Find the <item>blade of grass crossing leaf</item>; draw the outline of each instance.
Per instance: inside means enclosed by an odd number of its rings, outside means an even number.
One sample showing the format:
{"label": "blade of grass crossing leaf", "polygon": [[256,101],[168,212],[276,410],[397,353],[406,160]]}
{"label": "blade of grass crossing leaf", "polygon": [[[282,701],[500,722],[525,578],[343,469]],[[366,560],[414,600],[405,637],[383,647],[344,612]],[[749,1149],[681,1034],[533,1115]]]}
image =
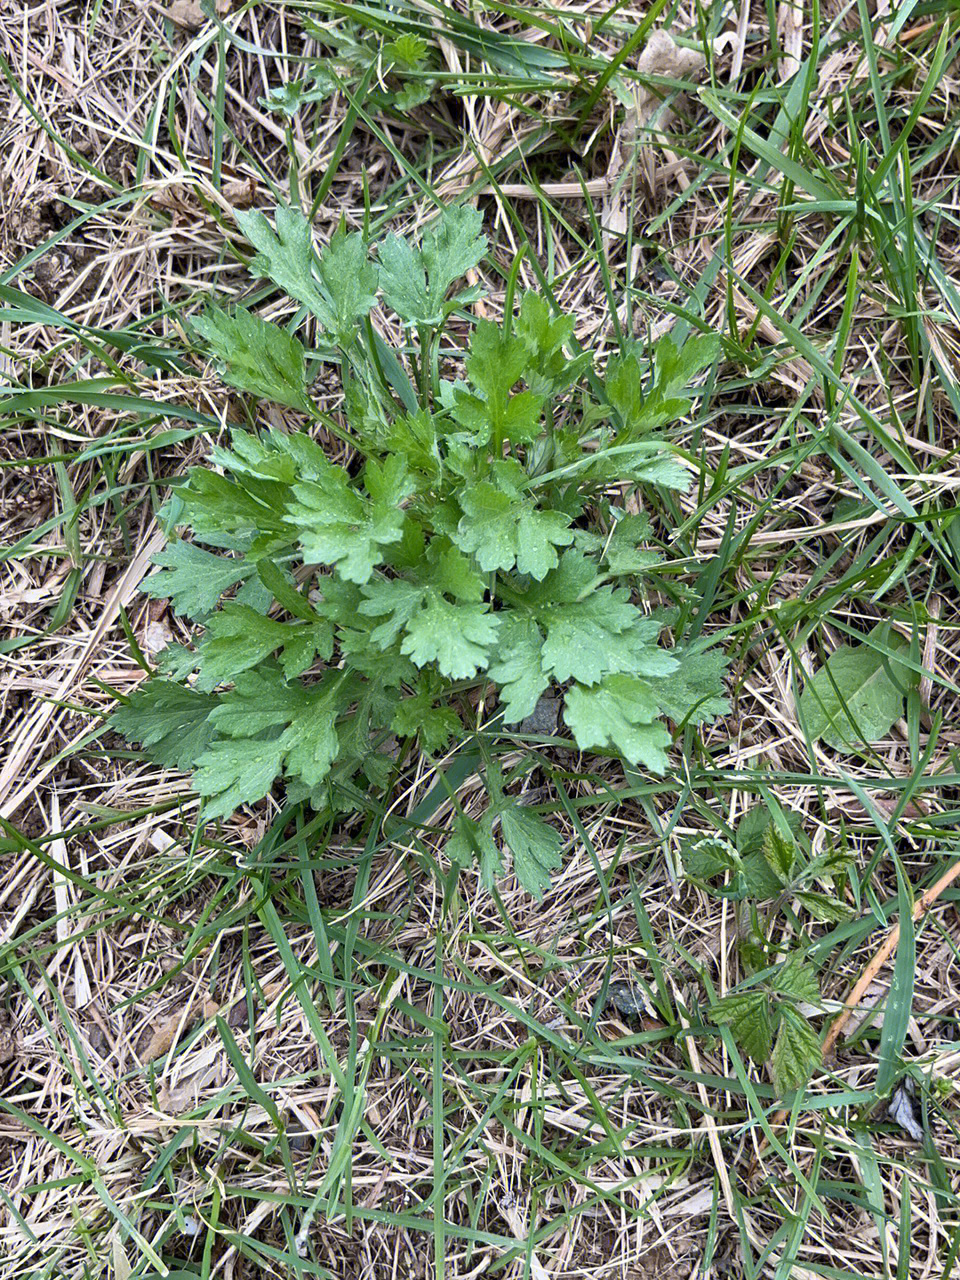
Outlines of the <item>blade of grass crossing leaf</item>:
{"label": "blade of grass crossing leaf", "polygon": [[[121,1116],[115,1103],[111,1103],[90,1063],[72,1019],[55,984],[51,981],[45,966],[34,956],[33,961],[40,969],[43,982],[55,1004],[59,1018],[81,1066],[104,1110],[117,1123],[121,1123]],[[36,1015],[47,1031],[49,1041],[55,1048],[56,1053],[78,1092],[92,1108],[97,1108],[94,1098],[61,1045],[60,1039],[18,963],[13,963],[11,967],[14,977],[34,1009]]]}
{"label": "blade of grass crossing leaf", "polygon": [[[343,1092],[343,1109],[331,1149],[328,1166],[317,1190],[304,1211],[296,1237],[297,1252],[301,1257],[305,1255],[311,1227],[318,1211],[323,1208],[326,1218],[335,1216],[340,1195],[340,1189],[351,1163],[354,1141],[364,1122],[364,1106],[366,1098],[366,1084],[375,1056],[373,1049],[379,1038],[383,1022],[404,979],[392,968],[381,985],[377,1012],[365,1038],[363,1049],[353,1057],[360,1064],[350,1087],[350,1093]],[[356,1212],[356,1207],[348,1202],[345,1207],[351,1219]]]}
{"label": "blade of grass crossing leaf", "polygon": [[773,169],[792,181],[796,187],[806,192],[818,200],[835,201],[839,193],[804,169],[797,161],[785,155],[775,146],[758,134],[724,106],[710,89],[701,89],[698,94],[706,106],[735,136],[739,133],[744,143],[751,152]]}
{"label": "blade of grass crossing leaf", "polygon": [[733,1215],[738,1231],[741,1257],[745,1280],[758,1280],[761,1273],[761,1265],[755,1257],[751,1231],[748,1227],[744,1215],[743,1201],[735,1189],[733,1195]]}
{"label": "blade of grass crossing leaf", "polygon": [[732,1033],[727,1026],[721,1025],[718,1029],[746,1098],[749,1110],[766,1137],[769,1144],[787,1165],[792,1175],[811,1201],[819,1214],[827,1215],[826,1207],[810,1181],[776,1135],[768,1122],[765,1109],[759,1100],[747,1073]]}
{"label": "blade of grass crossing leaf", "polygon": [[[795,1267],[800,1263],[801,1249],[805,1240],[808,1225],[814,1202],[809,1195],[804,1195],[800,1208],[792,1220],[787,1222],[789,1233],[775,1276],[774,1280],[790,1280],[795,1274]],[[816,1156],[811,1173],[811,1182],[814,1187],[818,1184],[825,1151],[824,1130],[824,1120],[816,1142]]]}
{"label": "blade of grass crossing leaf", "polygon": [[721,576],[727,568],[729,551],[736,529],[738,510],[737,504],[733,502],[730,506],[730,510],[718,552],[707,564],[698,576],[693,593],[700,603],[687,631],[687,639],[690,643],[698,638],[709,615]]}
{"label": "blade of grass crossing leaf", "polygon": [[869,1129],[861,1125],[854,1128],[858,1148],[855,1165],[858,1171],[865,1193],[870,1213],[874,1220],[878,1234],[884,1277],[889,1274],[887,1215],[885,1204],[885,1192],[879,1164]]}
{"label": "blade of grass crossing leaf", "polygon": [[213,1259],[213,1247],[218,1234],[220,1213],[222,1201],[222,1193],[220,1180],[216,1179],[213,1186],[212,1200],[201,1262],[201,1280],[209,1280]]}
{"label": "blade of grass crossing leaf", "polygon": [[[759,82],[745,105],[738,127],[733,132],[732,147],[729,162],[729,176],[725,201],[724,224],[724,258],[728,261],[733,261],[734,221],[735,203],[740,155],[746,123],[754,98],[760,87]],[[724,280],[726,299],[727,327],[731,341],[737,341],[739,336],[739,324],[736,309],[732,276],[726,272]]]}
{"label": "blade of grass crossing leaf", "polygon": [[[334,1213],[337,1199],[342,1189],[345,1213],[349,1220],[352,1204],[352,1164],[349,1153],[362,1120],[365,1091],[360,1076],[364,1079],[369,1071],[369,1049],[365,1059],[360,1058],[357,1041],[358,1033],[353,978],[353,957],[361,922],[361,908],[367,892],[372,861],[376,848],[376,841],[383,815],[382,810],[371,820],[364,852],[359,861],[352,897],[352,907],[347,923],[342,951],[342,967],[345,1003],[350,1032],[349,1063],[344,1075],[350,1087],[345,1091],[343,1101],[344,1113],[334,1141],[334,1150],[331,1154],[331,1168],[323,1184],[332,1193],[328,1213]],[[335,1151],[337,1155],[337,1167],[343,1178],[333,1176]]]}
{"label": "blade of grass crossing leaf", "polygon": [[[513,1087],[518,1076],[528,1065],[530,1059],[536,1051],[536,1042],[531,1038],[518,1052],[516,1061],[507,1072],[495,1092],[476,1119],[468,1132],[455,1140],[449,1157],[445,1163],[445,1175],[447,1179],[462,1166],[467,1156],[483,1135],[491,1118],[496,1115],[501,1104]],[[445,1066],[461,1077],[467,1074],[461,1064],[454,1057]]]}
{"label": "blade of grass crossing leaf", "polygon": [[851,253],[850,265],[848,269],[843,309],[837,331],[837,335],[833,354],[833,368],[838,381],[840,377],[853,318],[858,300],[859,255],[855,245]]}
{"label": "blade of grass crossing leaf", "polygon": [[866,791],[854,777],[841,775],[873,820],[895,869],[897,878],[897,906],[899,933],[891,987],[885,1007],[878,1057],[879,1061],[875,1088],[878,1097],[886,1097],[902,1071],[900,1055],[906,1037],[913,1001],[916,961],[916,946],[912,891],[896,849],[887,823]]}
{"label": "blade of grass crossing leaf", "polygon": [[905,243],[902,260],[904,321],[910,343],[913,363],[913,380],[915,385],[919,384],[920,376],[919,366],[921,346],[919,318],[922,309],[918,306],[919,290],[916,239],[916,224],[914,214],[913,185],[909,148],[902,151],[900,168],[903,202],[902,226]]}
{"label": "blade of grass crossing leaf", "polygon": [[581,128],[596,104],[601,98],[609,82],[640,45],[666,5],[666,0],[656,0],[624,45],[603,70],[581,110],[579,125]]}
{"label": "blade of grass crossing leaf", "polygon": [[911,1200],[910,1193],[912,1178],[905,1170],[901,1175],[900,1219],[898,1249],[897,1280],[909,1280],[910,1271],[911,1231]]}
{"label": "blade of grass crossing leaf", "polygon": [[324,981],[329,1008],[333,1010],[336,1006],[336,981],[331,957],[333,953],[319,905],[313,871],[308,867],[300,874],[308,916],[317,941],[318,964]]}
{"label": "blade of grass crossing leaf", "polygon": [[258,912],[264,926],[276,946],[288,978],[315,1037],[325,1065],[342,1093],[349,1094],[349,1085],[340,1067],[337,1055],[326,1033],[316,1007],[307,989],[307,976],[298,963],[274,904],[265,891],[265,886],[259,882],[257,887],[264,900]]}
{"label": "blade of grass crossing leaf", "polygon": [[890,990],[885,1007],[878,1057],[879,1061],[876,1084],[878,1095],[884,1097],[891,1089],[902,1070],[901,1051],[904,1044],[911,1015],[915,981],[916,961],[915,925],[913,919],[913,896],[901,862],[895,851],[890,852],[896,869],[898,888],[898,910],[900,930]]}
{"label": "blade of grass crossing leaf", "polygon": [[719,1176],[714,1172],[710,1212],[706,1230],[704,1247],[699,1269],[699,1275],[706,1277],[712,1274],[712,1267],[718,1241],[718,1226],[721,1197],[721,1190]]}
{"label": "blade of grass crossing leaf", "polygon": [[[764,1273],[766,1268],[772,1265],[775,1258],[782,1250],[786,1255],[788,1238],[790,1234],[792,1222],[792,1215],[784,1215],[784,1219],[766,1242],[752,1266],[752,1280],[758,1280]],[[749,1236],[749,1229],[743,1214],[743,1229]],[[738,1194],[737,1199],[738,1208],[742,1208],[743,1204]]]}
{"label": "blade of grass crossing leaf", "polygon": [[[349,104],[337,140],[321,181],[316,190],[308,215],[308,220],[312,222],[329,192],[360,115],[370,83],[379,63],[374,59],[370,63],[357,88],[355,95],[349,96]],[[328,73],[336,80],[336,74],[328,68]]]}
{"label": "blade of grass crossing leaf", "polygon": [[630,871],[630,880],[631,894],[641,939],[644,945],[646,957],[654,977],[654,983],[658,999],[658,1008],[665,1021],[674,1022],[676,1018],[671,996],[664,972],[663,963],[655,938],[649,915],[643,902],[640,890],[631,866]]}
{"label": "blade of grass crossing leaf", "polygon": [[226,75],[226,52],[225,29],[221,24],[217,30],[215,76],[215,119],[213,131],[213,150],[211,170],[211,183],[218,192],[221,188],[223,153],[223,130],[219,123],[224,118],[225,110]]}
{"label": "blade of grass crossing leaf", "polygon": [[567,1067],[580,1084],[590,1104],[592,1110],[603,1130],[607,1135],[621,1159],[627,1160],[628,1156],[620,1134],[611,1122],[604,1105],[584,1075],[570,1058],[565,1058]]}
{"label": "blade of grass crossing leaf", "polygon": [[864,0],[857,0],[858,13],[860,17],[864,56],[867,65],[872,94],[871,103],[875,113],[883,154],[889,153],[891,141],[886,105],[886,97],[880,79],[873,29],[873,21]]}
{"label": "blade of grass crossing leaf", "polygon": [[83,558],[77,522],[78,503],[74,493],[67,470],[62,462],[55,462],[54,471],[57,480],[64,520],[63,532],[65,545],[74,568],[82,567]]}
{"label": "blade of grass crossing leaf", "polygon": [[[446,1273],[445,1262],[446,1250],[444,1212],[444,1064],[443,1041],[435,1031],[433,1037],[432,1106],[433,1175],[434,1189],[433,1224],[434,1267],[437,1280],[443,1280]],[[444,1015],[443,939],[438,935],[436,943],[435,974],[432,1011],[434,1019],[442,1023]]]}
{"label": "blade of grass crossing leaf", "polygon": [[277,1106],[268,1093],[259,1085],[249,1065],[245,1060],[233,1034],[223,1017],[218,1016],[214,1021],[228,1058],[237,1074],[241,1086],[251,1100],[264,1109],[278,1130],[281,1126],[281,1119]]}
{"label": "blade of grass crossing leaf", "polygon": [[581,842],[588,852],[595,869],[605,912],[609,923],[608,934],[608,963],[605,969],[601,990],[594,1005],[589,1022],[589,1030],[592,1035],[602,1010],[614,958],[614,931],[613,908],[609,893],[607,879],[594,844],[582,823],[576,810],[571,803],[564,786],[557,779],[557,791],[566,814],[573,825]]}
{"label": "blade of grass crossing leaf", "polygon": [[590,195],[582,172],[578,167],[577,175],[586,205],[588,217],[594,240],[596,260],[607,299],[608,312],[614,331],[616,345],[620,347],[624,343],[618,308],[613,288],[606,254],[603,248],[602,233]]}
{"label": "blade of grass crossing leaf", "polygon": [[906,145],[911,135],[939,81],[944,65],[951,32],[948,24],[944,24],[923,85],[912,103],[910,112],[899,135],[894,143],[886,148],[886,152],[873,177],[872,184],[876,192],[880,192],[888,174],[896,162],[901,151]]}
{"label": "blade of grass crossing leaf", "polygon": [[958,1258],[960,1255],[960,1223],[958,1223],[953,1235],[940,1280],[952,1280],[956,1273],[954,1269]]}
{"label": "blade of grass crossing leaf", "polygon": [[[844,395],[864,423],[879,441],[903,467],[914,474],[917,469],[913,460],[889,434],[880,422],[840,380],[819,349],[799,330],[773,307],[741,276],[734,272],[741,288],[746,295],[789,340],[796,350]],[[880,476],[888,496],[897,495],[901,509],[916,515],[915,509],[881,469]],[[871,473],[877,478],[877,463],[859,447],[858,460],[862,457],[869,463]],[[833,428],[848,448],[856,442],[837,425]]]}

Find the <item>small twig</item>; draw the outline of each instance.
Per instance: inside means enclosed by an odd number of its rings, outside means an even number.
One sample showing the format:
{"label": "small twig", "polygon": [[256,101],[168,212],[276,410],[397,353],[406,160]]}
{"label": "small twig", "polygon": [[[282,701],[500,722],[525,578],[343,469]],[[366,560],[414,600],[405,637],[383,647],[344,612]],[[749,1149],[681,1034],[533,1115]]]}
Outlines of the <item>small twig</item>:
{"label": "small twig", "polygon": [[941,599],[937,594],[930,598],[928,605],[928,622],[921,659],[925,673],[920,676],[918,690],[921,707],[921,718],[925,723],[925,727],[929,728],[931,723],[929,707],[933,688],[933,673],[935,669],[938,633],[938,625],[941,609]]}
{"label": "small twig", "polygon": [[[898,921],[862,973],[830,1027],[823,1042],[822,1053],[825,1062],[830,1056],[838,1038],[870,985],[897,946],[900,934],[900,922]],[[960,858],[916,901],[912,915],[913,921],[918,922],[922,918],[946,888],[960,876]],[[752,1177],[758,1161],[768,1144],[765,1135],[760,1141],[747,1174],[748,1180]],[[773,1114],[771,1126],[782,1125],[788,1114],[785,1108]]]}
{"label": "small twig", "polygon": [[[896,947],[900,936],[900,922],[898,921],[864,970],[828,1031],[823,1044],[824,1060],[830,1055],[839,1036],[867,989]],[[922,895],[915,905],[912,915],[914,922],[922,918],[940,895],[960,874],[960,860],[958,860]]]}
{"label": "small twig", "polygon": [[938,25],[936,20],[931,20],[900,32],[898,38],[901,43],[906,43]]}

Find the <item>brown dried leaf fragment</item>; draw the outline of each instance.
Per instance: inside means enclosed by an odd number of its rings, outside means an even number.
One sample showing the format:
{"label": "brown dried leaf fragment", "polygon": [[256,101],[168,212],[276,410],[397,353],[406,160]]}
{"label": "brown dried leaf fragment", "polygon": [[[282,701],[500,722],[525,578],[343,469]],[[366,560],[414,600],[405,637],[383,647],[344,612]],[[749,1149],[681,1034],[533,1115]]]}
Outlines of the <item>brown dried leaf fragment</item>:
{"label": "brown dried leaf fragment", "polygon": [[[627,229],[627,197],[630,171],[637,165],[646,190],[652,195],[654,189],[654,161],[650,143],[660,148],[669,164],[674,167],[682,187],[687,185],[677,158],[666,146],[665,134],[673,122],[674,112],[668,108],[659,109],[670,89],[639,84],[634,91],[634,104],[628,108],[614,141],[606,174],[609,189],[603,204],[602,223],[607,237],[624,235]],[[706,66],[706,57],[701,51],[678,46],[667,32],[658,29],[652,33],[637,62],[638,74],[677,80],[693,80]],[[659,110],[655,129],[647,127]]]}
{"label": "brown dried leaf fragment", "polygon": [[[171,0],[165,10],[165,16],[177,25],[186,29],[193,30],[199,29],[209,21],[198,0]],[[232,0],[215,0],[214,9],[218,16],[223,16],[230,11]]]}
{"label": "brown dried leaf fragment", "polygon": [[[185,1028],[191,1025],[197,1019],[188,1011],[185,1019],[182,1007],[161,1023],[154,1031],[142,1052],[143,1061],[154,1060],[165,1055],[171,1048],[181,1025]],[[206,1019],[215,1016],[219,1011],[220,1006],[214,1001],[207,999],[202,1004],[202,1017]]]}
{"label": "brown dried leaf fragment", "polygon": [[5,1065],[14,1061],[18,1055],[19,1048],[15,1022],[11,1014],[5,1010],[0,1010],[0,1065]]}

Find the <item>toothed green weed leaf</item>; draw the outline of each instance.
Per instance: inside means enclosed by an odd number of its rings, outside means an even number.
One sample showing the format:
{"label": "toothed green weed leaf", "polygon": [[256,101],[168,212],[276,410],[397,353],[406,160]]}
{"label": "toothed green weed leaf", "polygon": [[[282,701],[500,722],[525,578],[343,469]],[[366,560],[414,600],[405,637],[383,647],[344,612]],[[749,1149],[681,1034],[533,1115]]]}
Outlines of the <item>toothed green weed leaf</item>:
{"label": "toothed green weed leaf", "polygon": [[389,235],[379,247],[380,283],[386,302],[406,324],[435,326],[441,323],[448,308],[464,300],[462,294],[451,299],[447,296],[451,286],[480,263],[488,243],[481,232],[483,214],[469,206],[448,208],[426,228],[420,247],[396,235]]}
{"label": "toothed green weed leaf", "polygon": [[280,326],[264,321],[241,307],[232,316],[212,304],[206,313],[193,321],[193,328],[205,339],[212,354],[217,358],[224,380],[237,389],[309,413],[310,403],[306,393],[305,354],[301,343]]}

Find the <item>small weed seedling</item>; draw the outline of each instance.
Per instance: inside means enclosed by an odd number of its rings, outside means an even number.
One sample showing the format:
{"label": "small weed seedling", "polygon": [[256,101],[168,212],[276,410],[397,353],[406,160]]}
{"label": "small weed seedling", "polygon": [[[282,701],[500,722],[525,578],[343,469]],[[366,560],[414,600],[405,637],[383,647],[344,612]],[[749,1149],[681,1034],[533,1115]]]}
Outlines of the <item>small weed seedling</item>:
{"label": "small weed seedling", "polygon": [[[646,484],[685,489],[691,473],[658,430],[690,410],[689,384],[716,356],[712,337],[659,341],[651,362],[633,345],[608,361],[602,379],[573,341],[574,322],[532,292],[508,302],[505,323],[473,322],[463,309],[480,291],[455,287],[485,256],[480,213],[470,208],[448,208],[416,244],[389,235],[371,256],[361,235],[339,232],[319,257],[302,214],[280,208],[274,230],[260,212],[237,215],[243,232],[258,251],[252,267],[293,297],[318,324],[321,346],[309,354],[294,334],[245,310],[211,309],[194,324],[230,384],[247,394],[287,407],[315,429],[237,431],[177,487],[165,511],[168,526],[187,525],[193,539],[171,541],[144,589],[199,624],[195,642],[165,649],[157,672],[115,713],[112,724],[162,764],[191,770],[208,820],[260,799],[282,778],[289,797],[320,809],[348,810],[387,786],[414,740],[428,756],[445,750],[499,696],[485,727],[518,726],[549,690],[562,694],[564,722],[579,750],[617,753],[632,765],[662,774],[671,734],[663,719],[697,724],[723,711],[721,654],[698,644],[661,646],[664,619],[641,608],[644,577],[657,569],[648,518],[622,509],[624,492]],[[497,820],[522,884],[540,894],[558,862],[559,839],[535,814],[507,799],[489,778],[492,808],[480,824],[460,818],[448,851],[458,861],[478,858],[489,882],[501,867],[491,825]],[[344,399],[343,420],[323,414],[310,396],[308,373],[320,359],[339,363]],[[381,340],[370,317],[377,304],[395,315],[411,338],[405,360]],[[443,345],[447,322],[454,313],[470,324],[467,351]]]}
{"label": "small weed seedling", "polygon": [[[727,1024],[739,1045],[757,1065],[769,1064],[775,1088],[783,1095],[806,1085],[821,1060],[821,1038],[809,1020],[822,1008],[819,981],[814,967],[805,959],[798,907],[817,922],[840,923],[852,913],[842,897],[853,868],[852,858],[846,851],[833,849],[818,857],[806,858],[794,834],[799,825],[792,814],[775,819],[763,805],[747,811],[736,828],[736,843],[712,836],[690,842],[682,855],[686,877],[714,896],[730,897],[739,905],[740,955],[748,976],[738,989],[710,1006],[709,1015],[714,1024]],[[793,946],[786,951],[772,940],[778,924],[790,923]],[[715,884],[723,876],[724,886]]]}

